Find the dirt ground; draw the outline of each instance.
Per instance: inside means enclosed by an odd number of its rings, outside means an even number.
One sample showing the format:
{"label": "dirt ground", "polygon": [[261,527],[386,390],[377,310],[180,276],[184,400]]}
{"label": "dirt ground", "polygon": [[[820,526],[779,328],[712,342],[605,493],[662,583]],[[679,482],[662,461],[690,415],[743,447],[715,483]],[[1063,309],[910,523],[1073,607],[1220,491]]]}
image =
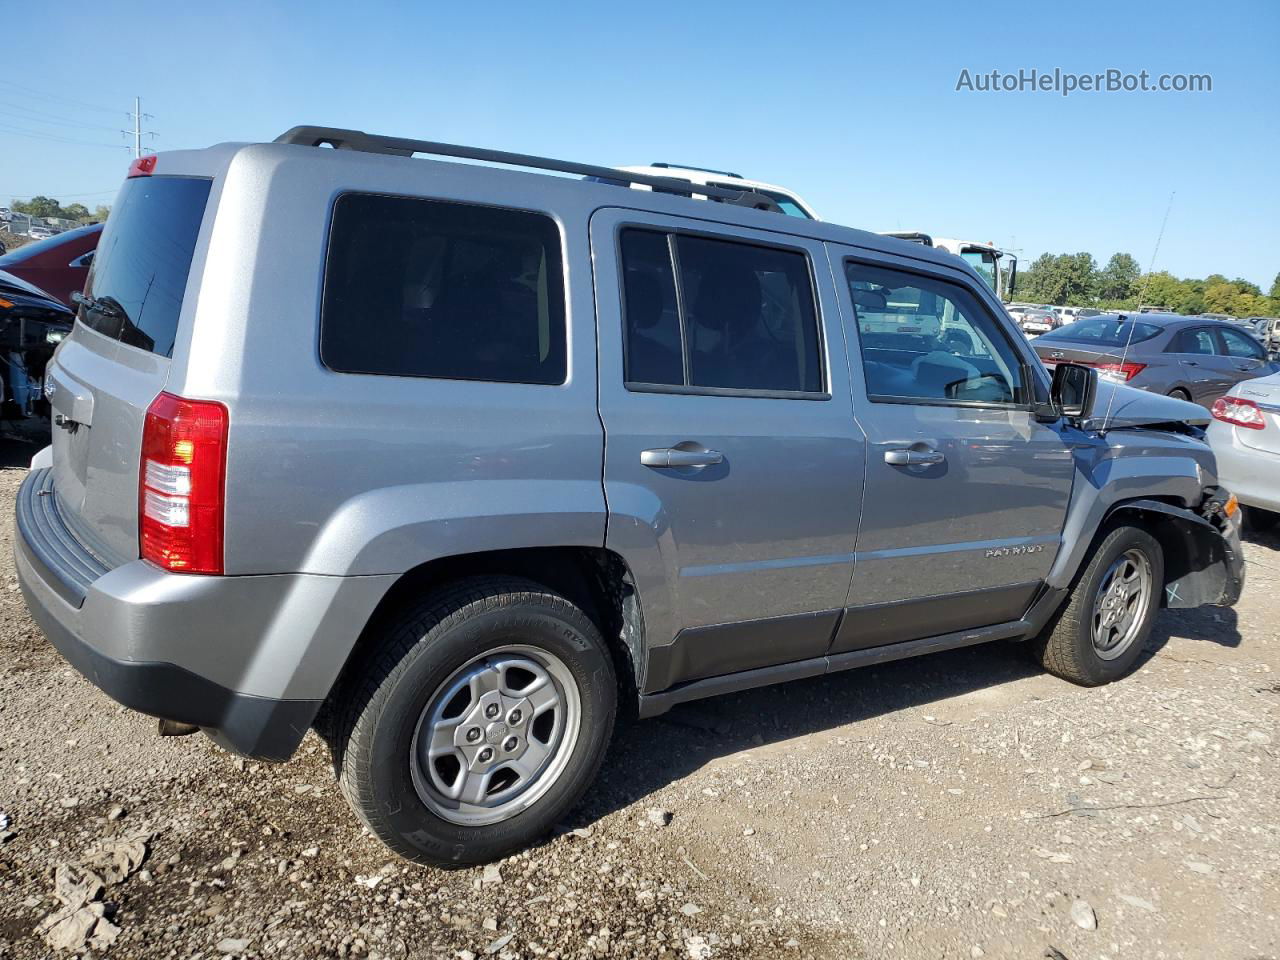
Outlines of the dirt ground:
{"label": "dirt ground", "polygon": [[[278,767],[237,760],[201,736],[158,740],[153,720],[125,712],[66,666],[28,618],[12,572],[12,499],[34,447],[3,440],[0,450],[0,741],[0,958],[57,957],[37,927],[69,900],[85,904],[89,955],[112,957],[313,957],[452,958],[606,957],[1037,958],[1274,958],[1280,955],[1279,615],[1280,539],[1247,543],[1249,583],[1237,609],[1162,613],[1140,670],[1107,689],[1080,689],[1041,673],[1012,644],[979,647],[706,701],[620,730],[600,781],[555,838],[490,868],[444,872],[397,862],[357,825],[335,789],[325,746],[312,734],[296,760]],[[78,886],[86,866],[105,882],[101,890]]]}

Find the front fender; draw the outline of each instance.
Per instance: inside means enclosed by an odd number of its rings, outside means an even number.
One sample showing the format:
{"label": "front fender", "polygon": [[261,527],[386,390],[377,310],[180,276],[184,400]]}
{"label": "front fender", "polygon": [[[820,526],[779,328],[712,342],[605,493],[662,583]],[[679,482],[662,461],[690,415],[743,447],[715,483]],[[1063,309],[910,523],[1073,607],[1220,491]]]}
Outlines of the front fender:
{"label": "front fender", "polygon": [[1197,507],[1204,497],[1206,488],[1217,482],[1208,446],[1190,437],[1146,431],[1115,431],[1108,435],[1083,439],[1074,449],[1076,475],[1063,533],[1063,545],[1045,582],[1051,590],[1068,589],[1086,558],[1096,535],[1113,512],[1123,503],[1142,500],[1170,503],[1185,509]]}

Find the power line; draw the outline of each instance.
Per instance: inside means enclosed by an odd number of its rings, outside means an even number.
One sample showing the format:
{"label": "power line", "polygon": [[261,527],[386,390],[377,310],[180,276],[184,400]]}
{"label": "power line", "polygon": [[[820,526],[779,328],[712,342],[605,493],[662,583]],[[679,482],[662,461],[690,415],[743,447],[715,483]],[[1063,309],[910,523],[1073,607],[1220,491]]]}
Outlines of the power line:
{"label": "power line", "polygon": [[124,145],[82,140],[64,137],[56,134],[41,131],[32,131],[6,124],[0,124],[0,132],[10,136],[17,136],[67,144],[103,147],[117,149]]}
{"label": "power line", "polygon": [[[14,113],[8,110],[0,110],[0,116],[5,116],[27,122],[35,122],[59,126],[75,127],[79,129],[115,131],[118,129],[107,125],[83,123],[78,121],[54,117],[47,115],[43,116],[20,113]],[[19,110],[28,109],[23,107],[0,102],[0,107],[15,107]]]}
{"label": "power line", "polygon": [[18,84],[8,80],[0,79],[0,83],[24,91],[30,95],[84,109],[95,110],[112,113],[119,113],[118,109],[90,103],[58,95],[46,93],[37,89]]}
{"label": "power line", "polygon": [[118,188],[113,188],[108,190],[91,192],[81,192],[71,193],[59,191],[52,191],[39,195],[9,195],[11,200],[23,201],[33,199],[37,196],[43,196],[61,198],[95,197],[100,196],[113,195],[118,192]]}

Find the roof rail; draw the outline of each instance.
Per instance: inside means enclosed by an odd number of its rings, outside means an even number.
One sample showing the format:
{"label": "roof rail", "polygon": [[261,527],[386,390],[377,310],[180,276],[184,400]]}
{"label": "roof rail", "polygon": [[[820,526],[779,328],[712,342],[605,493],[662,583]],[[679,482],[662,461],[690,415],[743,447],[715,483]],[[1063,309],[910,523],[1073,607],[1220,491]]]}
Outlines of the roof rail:
{"label": "roof rail", "polygon": [[776,202],[765,194],[748,189],[738,191],[706,185],[695,185],[688,181],[675,178],[631,173],[620,169],[482,148],[369,134],[354,130],[305,125],[292,127],[273,142],[317,147],[326,145],[335,149],[409,157],[416,153],[422,153],[573,174],[615,184],[639,184],[649,186],[655,191],[689,197],[700,195],[719,202],[774,212],[781,212]]}
{"label": "roof rail", "polygon": [[741,174],[731,172],[685,164],[676,164],[665,162],[654,162],[649,165],[658,168],[677,168],[715,174],[739,180],[744,179]]}
{"label": "roof rail", "polygon": [[920,244],[930,247],[935,246],[931,236],[922,232],[904,231],[897,232],[887,232],[882,235]]}

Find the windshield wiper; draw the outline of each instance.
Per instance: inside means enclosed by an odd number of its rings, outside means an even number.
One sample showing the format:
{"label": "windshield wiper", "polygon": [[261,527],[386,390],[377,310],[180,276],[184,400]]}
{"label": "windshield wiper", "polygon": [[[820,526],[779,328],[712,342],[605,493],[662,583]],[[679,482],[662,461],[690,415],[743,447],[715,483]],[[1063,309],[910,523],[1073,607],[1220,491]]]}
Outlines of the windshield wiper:
{"label": "windshield wiper", "polygon": [[113,319],[126,318],[126,314],[114,299],[110,298],[99,299],[75,290],[71,296],[73,302],[93,312],[98,313]]}

